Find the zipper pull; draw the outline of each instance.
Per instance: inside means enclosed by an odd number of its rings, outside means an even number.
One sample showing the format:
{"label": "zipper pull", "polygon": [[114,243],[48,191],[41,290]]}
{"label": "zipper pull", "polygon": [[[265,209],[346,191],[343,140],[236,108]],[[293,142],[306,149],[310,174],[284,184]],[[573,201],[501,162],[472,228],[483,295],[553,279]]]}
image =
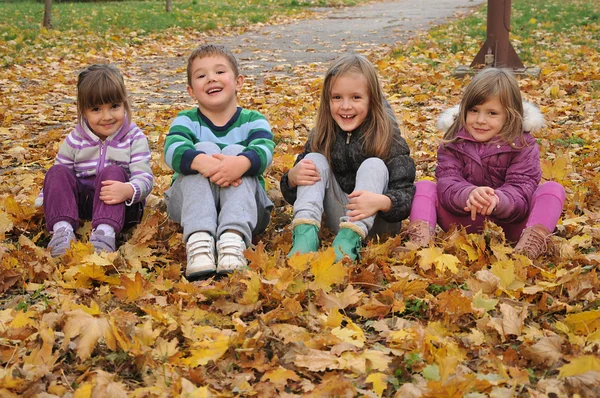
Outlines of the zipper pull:
{"label": "zipper pull", "polygon": [[351,140],[352,133],[350,132],[351,133],[347,133],[346,145],[347,144],[351,143],[350,142],[350,138]]}

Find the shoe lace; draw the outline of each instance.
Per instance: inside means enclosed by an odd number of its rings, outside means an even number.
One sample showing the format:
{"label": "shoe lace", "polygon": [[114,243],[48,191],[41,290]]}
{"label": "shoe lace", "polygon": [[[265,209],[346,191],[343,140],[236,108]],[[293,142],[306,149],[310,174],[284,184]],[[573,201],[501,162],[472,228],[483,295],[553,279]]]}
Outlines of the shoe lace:
{"label": "shoe lace", "polygon": [[407,235],[410,242],[412,242],[423,245],[427,245],[429,238],[426,228],[428,228],[422,224],[415,224],[408,227],[407,231]]}
{"label": "shoe lace", "polygon": [[545,252],[547,249],[547,239],[546,235],[533,228],[525,232],[522,247],[521,245],[523,251],[537,256],[538,255]]}

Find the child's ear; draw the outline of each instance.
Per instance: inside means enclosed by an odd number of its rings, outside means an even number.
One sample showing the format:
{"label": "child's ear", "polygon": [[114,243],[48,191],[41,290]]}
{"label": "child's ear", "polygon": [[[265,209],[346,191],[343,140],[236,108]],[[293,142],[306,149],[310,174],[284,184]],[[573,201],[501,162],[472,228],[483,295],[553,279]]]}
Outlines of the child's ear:
{"label": "child's ear", "polygon": [[187,85],[187,89],[188,93],[192,99],[196,100],[196,98],[194,94],[193,88],[191,86]]}
{"label": "child's ear", "polygon": [[246,78],[242,75],[238,75],[236,79],[236,92],[240,91],[245,79]]}

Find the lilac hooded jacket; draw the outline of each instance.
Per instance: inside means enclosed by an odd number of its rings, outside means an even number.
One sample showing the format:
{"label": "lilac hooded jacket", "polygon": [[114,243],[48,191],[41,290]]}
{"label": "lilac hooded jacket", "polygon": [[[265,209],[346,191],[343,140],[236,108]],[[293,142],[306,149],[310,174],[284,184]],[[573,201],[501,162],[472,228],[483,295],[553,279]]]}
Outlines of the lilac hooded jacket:
{"label": "lilac hooded jacket", "polygon": [[[524,131],[523,140],[519,139],[512,143],[494,140],[483,143],[475,141],[464,128],[459,131],[457,140],[449,144],[441,144],[438,150],[438,163],[436,171],[439,204],[449,211],[459,215],[465,215],[464,207],[472,190],[480,186],[488,186],[494,189],[500,200],[494,214],[496,218],[505,222],[518,222],[524,220],[530,212],[532,197],[541,179],[541,171],[538,144],[529,132],[539,130],[544,124],[544,119],[538,108],[531,104],[524,103]],[[441,117],[437,127],[447,130],[450,126],[444,119],[458,113],[458,106],[447,111]]]}

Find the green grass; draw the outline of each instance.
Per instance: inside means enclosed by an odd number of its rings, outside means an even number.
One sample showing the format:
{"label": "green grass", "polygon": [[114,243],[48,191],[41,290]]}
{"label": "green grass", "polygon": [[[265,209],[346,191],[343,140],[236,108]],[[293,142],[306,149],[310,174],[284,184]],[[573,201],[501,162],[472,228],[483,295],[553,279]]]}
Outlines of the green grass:
{"label": "green grass", "polygon": [[48,36],[55,37],[64,34],[74,37],[83,37],[91,34],[102,37],[109,41],[124,42],[128,44],[135,44],[139,37],[173,28],[192,28],[201,32],[217,28],[242,26],[265,22],[276,15],[290,15],[297,14],[310,7],[323,6],[355,5],[365,1],[356,0],[173,0],[172,13],[165,13],[165,0],[154,0],[99,2],[81,2],[75,3],[55,2],[52,7],[52,29],[49,33],[41,28],[44,9],[43,3],[30,0],[16,2],[3,0],[0,4],[0,53],[5,56],[4,63],[9,64],[15,61],[14,56],[25,46],[51,47],[54,40],[48,40]]}
{"label": "green grass", "polygon": [[[513,0],[511,12],[511,27],[510,38],[521,59],[525,63],[531,62],[532,47],[543,48],[557,38],[552,33],[556,35],[566,35],[577,26],[586,26],[590,36],[596,39],[600,38],[600,2],[585,0],[570,0],[566,2],[561,0]],[[449,27],[467,37],[485,40],[486,32],[487,6],[482,6],[480,10],[472,16],[460,20]],[[432,30],[432,36],[442,42],[446,42],[450,52],[454,53],[467,51],[472,42],[468,40],[458,42],[446,36],[447,32],[443,29]],[[539,24],[549,34],[545,37],[537,37],[534,33]],[[584,45],[590,42],[591,37],[580,37],[581,43],[572,43]]]}

